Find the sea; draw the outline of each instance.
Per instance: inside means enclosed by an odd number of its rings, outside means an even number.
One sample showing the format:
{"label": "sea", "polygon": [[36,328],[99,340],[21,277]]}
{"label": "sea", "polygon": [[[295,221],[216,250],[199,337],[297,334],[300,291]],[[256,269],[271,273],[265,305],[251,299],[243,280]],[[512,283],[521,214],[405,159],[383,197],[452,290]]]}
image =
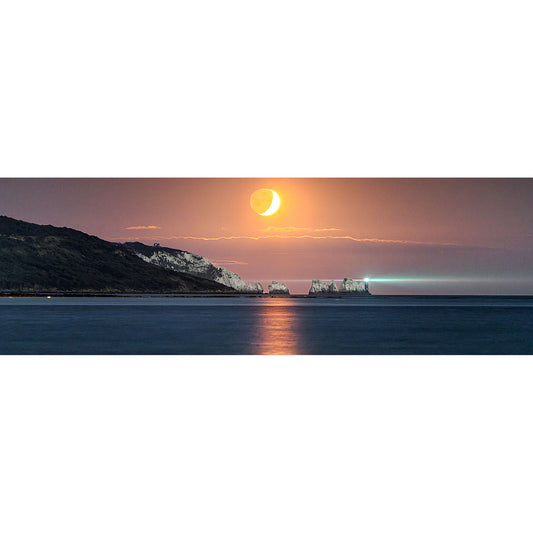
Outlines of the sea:
{"label": "sea", "polygon": [[346,297],[196,296],[132,295],[115,297],[0,297],[0,354],[118,354],[219,355],[225,354],[304,355],[347,355],[518,354],[533,354],[533,296],[364,296]]}

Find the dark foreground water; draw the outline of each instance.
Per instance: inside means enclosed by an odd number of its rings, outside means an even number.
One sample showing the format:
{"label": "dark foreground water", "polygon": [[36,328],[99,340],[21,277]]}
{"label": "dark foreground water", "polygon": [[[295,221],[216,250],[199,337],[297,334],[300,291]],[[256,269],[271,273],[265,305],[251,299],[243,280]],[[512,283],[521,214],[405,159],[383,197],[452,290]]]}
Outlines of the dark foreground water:
{"label": "dark foreground water", "polygon": [[197,297],[35,298],[0,298],[0,353],[5,354],[533,354],[533,297],[372,296],[344,298]]}

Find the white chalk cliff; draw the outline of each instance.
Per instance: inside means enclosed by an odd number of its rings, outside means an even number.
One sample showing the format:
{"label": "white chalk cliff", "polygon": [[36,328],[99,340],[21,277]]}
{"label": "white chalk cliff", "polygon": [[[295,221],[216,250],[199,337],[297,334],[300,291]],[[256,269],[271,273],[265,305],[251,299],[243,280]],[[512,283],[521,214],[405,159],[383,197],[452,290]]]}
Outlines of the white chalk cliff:
{"label": "white chalk cliff", "polygon": [[341,293],[364,294],[368,294],[368,290],[365,287],[365,281],[360,281],[354,280],[350,278],[344,278],[341,284],[339,291]]}
{"label": "white chalk cliff", "polygon": [[284,294],[289,295],[290,293],[288,288],[285,284],[277,282],[278,281],[273,281],[268,287],[269,294]]}
{"label": "white chalk cliff", "polygon": [[330,294],[337,293],[338,291],[337,287],[334,281],[324,281],[318,279],[312,280],[312,284],[308,294]]}
{"label": "white chalk cliff", "polygon": [[247,283],[241,279],[239,275],[223,267],[219,267],[214,265],[205,257],[188,252],[159,246],[149,246],[137,242],[124,244],[134,251],[137,256],[145,261],[173,271],[189,273],[203,278],[212,280],[243,293],[263,294],[263,288],[260,283]]}

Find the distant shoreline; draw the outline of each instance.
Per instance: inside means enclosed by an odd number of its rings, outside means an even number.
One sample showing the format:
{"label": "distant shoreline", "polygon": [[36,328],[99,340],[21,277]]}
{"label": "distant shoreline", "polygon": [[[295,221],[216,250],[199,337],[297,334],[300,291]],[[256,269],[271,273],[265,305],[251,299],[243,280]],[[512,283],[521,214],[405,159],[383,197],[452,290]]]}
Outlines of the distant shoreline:
{"label": "distant shoreline", "polygon": [[244,297],[249,298],[352,298],[367,298],[373,296],[372,294],[356,294],[344,293],[322,294],[271,294],[265,293],[261,294],[253,293],[200,293],[196,292],[186,293],[149,293],[143,292],[113,293],[101,293],[65,292],[61,293],[55,292],[47,292],[33,293],[20,292],[18,293],[0,293],[0,298],[102,298],[117,298],[121,297],[132,298],[138,297],[155,298],[240,298]]}
{"label": "distant shoreline", "polygon": [[46,293],[0,293],[0,297],[6,298],[21,297],[89,297],[103,298],[124,297],[203,297],[226,298],[246,297],[261,298],[334,298],[345,297],[354,298],[367,297],[373,295],[365,295],[344,293],[324,294],[315,294],[311,295],[307,294],[271,294],[265,293],[261,294],[255,293],[200,293],[196,292],[192,293]]}
{"label": "distant shoreline", "polygon": [[367,295],[343,293],[327,294],[305,294],[271,295],[267,293],[260,294],[232,293],[0,293],[0,298],[76,298],[86,297],[91,298],[134,298],[138,297],[151,298],[238,298],[244,297],[249,298],[306,299],[371,299],[385,297],[389,298],[412,297],[473,298],[533,298],[533,294],[436,294],[371,294]]}

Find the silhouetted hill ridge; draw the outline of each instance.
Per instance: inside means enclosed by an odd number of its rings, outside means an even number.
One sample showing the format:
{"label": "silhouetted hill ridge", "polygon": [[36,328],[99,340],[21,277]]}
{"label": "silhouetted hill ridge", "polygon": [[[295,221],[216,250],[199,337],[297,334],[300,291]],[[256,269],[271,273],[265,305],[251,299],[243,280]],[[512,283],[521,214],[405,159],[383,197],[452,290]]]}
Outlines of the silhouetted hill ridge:
{"label": "silhouetted hill ridge", "polygon": [[31,292],[152,293],[189,293],[198,292],[233,293],[232,289],[218,283],[186,273],[172,272],[144,261],[123,245],[106,241],[71,228],[36,224],[14,219],[6,216],[0,216],[0,292]]}

